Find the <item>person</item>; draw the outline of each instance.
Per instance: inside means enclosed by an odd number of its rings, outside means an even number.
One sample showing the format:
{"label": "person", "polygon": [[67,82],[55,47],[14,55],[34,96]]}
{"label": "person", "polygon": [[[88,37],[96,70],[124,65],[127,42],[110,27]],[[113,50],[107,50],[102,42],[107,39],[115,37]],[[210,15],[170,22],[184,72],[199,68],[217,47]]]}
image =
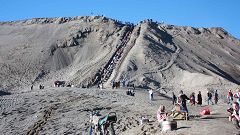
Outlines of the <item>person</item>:
{"label": "person", "polygon": [[153,90],[151,88],[149,91],[149,97],[152,102],[153,99]]}
{"label": "person", "polygon": [[126,82],[123,78],[122,83],[122,87],[125,87],[125,84]]}
{"label": "person", "polygon": [[115,85],[115,80],[112,80],[112,89],[114,89]]}
{"label": "person", "polygon": [[231,90],[232,89],[229,89],[227,97],[228,101],[228,105],[229,103],[231,105],[233,101],[233,94]]}
{"label": "person", "polygon": [[31,85],[31,90],[33,90],[33,85]]}
{"label": "person", "polygon": [[186,104],[186,100],[190,100],[183,92],[181,89],[179,96],[178,97],[178,103],[183,107],[184,111],[186,111],[188,113],[187,105]]}
{"label": "person", "polygon": [[98,86],[101,91],[102,89],[102,84],[100,82]]}
{"label": "person", "polygon": [[127,95],[130,95],[130,90],[129,88],[126,92]]}
{"label": "person", "polygon": [[234,98],[237,98],[237,103],[240,104],[240,89],[238,89],[238,92],[234,94]]}
{"label": "person", "polygon": [[177,98],[175,94],[174,93],[173,91],[172,94],[172,101],[173,105],[175,105],[177,100]]}
{"label": "person", "polygon": [[160,106],[157,112],[157,118],[159,123],[164,122],[162,121],[166,121],[167,117],[167,113],[165,111],[165,106],[161,105]]}
{"label": "person", "polygon": [[129,88],[126,92],[127,95],[134,96],[135,95],[134,90]]}
{"label": "person", "polygon": [[200,90],[197,96],[197,104],[201,106],[202,104],[202,97],[201,92]]}
{"label": "person", "polygon": [[208,91],[207,92],[208,102],[208,106],[210,101],[211,102],[213,106],[212,97],[212,93]]}
{"label": "person", "polygon": [[190,100],[191,106],[194,105],[195,107],[195,93],[193,92],[190,96]]}
{"label": "person", "polygon": [[118,89],[119,87],[119,81],[115,81],[115,88]]}
{"label": "person", "polygon": [[232,120],[234,125],[239,129],[240,127],[240,122],[239,124],[240,120],[240,110],[239,103],[238,102],[234,102],[232,105],[233,109],[232,117],[233,119]]}
{"label": "person", "polygon": [[219,103],[218,102],[218,98],[219,100],[217,90],[215,90],[214,97],[215,104]]}
{"label": "person", "polygon": [[135,94],[133,89],[131,89],[130,92],[131,96],[134,96]]}

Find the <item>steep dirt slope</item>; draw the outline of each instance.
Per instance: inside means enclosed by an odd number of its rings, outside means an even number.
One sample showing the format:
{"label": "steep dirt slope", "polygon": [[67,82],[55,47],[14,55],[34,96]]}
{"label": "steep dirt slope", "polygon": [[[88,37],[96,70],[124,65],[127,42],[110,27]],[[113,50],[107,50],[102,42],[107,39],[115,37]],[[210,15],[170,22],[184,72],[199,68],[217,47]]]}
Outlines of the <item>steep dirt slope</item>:
{"label": "steep dirt slope", "polygon": [[140,24],[140,34],[136,37],[136,41],[125,59],[119,67],[119,72],[115,78],[117,79],[125,79],[130,81],[130,82],[142,87],[149,88],[147,87],[158,88],[171,87],[188,89],[204,87],[216,87],[220,85],[232,85],[240,83],[239,74],[240,76],[240,54],[240,42],[224,30],[221,28],[203,28],[183,27],[163,24],[159,24],[148,21]]}
{"label": "steep dirt slope", "polygon": [[2,86],[9,89],[20,86],[27,86],[32,83],[36,84],[39,82],[52,82],[52,80],[66,80],[74,84],[78,84],[80,82],[92,77],[99,68],[105,65],[115,51],[121,39],[126,32],[129,25],[125,25],[118,23],[119,22],[103,17],[98,16],[94,17],[86,17],[64,18],[44,18],[13,22],[1,23],[0,26],[0,73],[1,75],[0,80]]}
{"label": "steep dirt slope", "polygon": [[43,18],[12,22],[6,22],[0,23],[0,75],[1,87],[9,89],[22,87],[42,83],[46,85],[52,85],[54,80],[64,80],[68,83],[80,86],[89,84],[95,85],[102,81],[106,87],[110,86],[111,80],[120,80],[124,79],[129,83],[133,83],[137,86],[147,88],[151,87],[158,88],[171,87],[178,88],[192,88],[214,86],[239,84],[240,68],[240,41],[231,36],[231,35],[221,28],[198,28],[160,24],[150,21],[152,20],[144,21],[135,26],[128,24],[123,24],[118,21],[99,16],[94,16],[90,17],[56,18]]}

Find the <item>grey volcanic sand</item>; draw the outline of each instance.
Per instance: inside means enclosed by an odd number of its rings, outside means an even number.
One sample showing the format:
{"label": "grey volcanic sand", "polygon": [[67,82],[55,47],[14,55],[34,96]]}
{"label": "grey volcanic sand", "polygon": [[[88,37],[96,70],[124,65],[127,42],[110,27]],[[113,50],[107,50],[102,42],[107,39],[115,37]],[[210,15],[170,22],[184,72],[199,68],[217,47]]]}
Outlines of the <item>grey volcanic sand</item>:
{"label": "grey volcanic sand", "polygon": [[[102,90],[96,89],[62,88],[52,88],[50,87],[43,90],[34,89],[33,91],[10,95],[1,96],[0,99],[1,106],[0,111],[0,130],[1,134],[5,135],[35,133],[52,135],[53,134],[87,134],[89,126],[89,110],[96,108],[100,108],[100,114],[104,115],[110,112],[116,112],[118,120],[114,127],[116,131],[116,134],[120,134],[124,135],[129,134],[169,134],[173,135],[177,134],[186,135],[201,135],[205,134],[220,135],[218,134],[230,135],[238,133],[237,131],[228,119],[226,111],[227,105],[221,99],[219,105],[212,105],[208,106],[211,110],[212,114],[208,116],[191,118],[189,121],[177,121],[178,129],[173,131],[162,132],[156,119],[156,112],[160,104],[164,104],[169,112],[173,107],[170,100],[167,95],[161,96],[165,94],[159,94],[159,91],[154,91],[154,101],[149,101],[148,92],[144,90],[136,90],[136,95],[133,97],[125,95],[126,89],[119,89],[115,90],[107,89]],[[196,106],[190,106],[188,103],[190,115],[198,115],[202,107]],[[139,119],[142,116],[146,116],[150,119],[149,123],[140,126]]]}

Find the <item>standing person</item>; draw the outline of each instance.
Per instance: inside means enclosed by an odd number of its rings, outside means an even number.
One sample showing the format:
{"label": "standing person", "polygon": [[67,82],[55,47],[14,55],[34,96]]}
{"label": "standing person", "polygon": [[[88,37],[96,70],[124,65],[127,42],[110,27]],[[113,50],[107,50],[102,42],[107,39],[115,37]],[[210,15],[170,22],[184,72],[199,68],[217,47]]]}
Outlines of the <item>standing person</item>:
{"label": "standing person", "polygon": [[33,85],[31,85],[31,90],[33,90]]}
{"label": "standing person", "polygon": [[180,104],[187,113],[188,113],[187,105],[186,104],[186,100],[190,100],[183,92],[181,89],[180,94],[178,97],[178,103],[180,103]]}
{"label": "standing person", "polygon": [[172,101],[173,105],[175,105],[177,100],[177,98],[175,94],[174,93],[173,91],[172,94]]}
{"label": "standing person", "polygon": [[208,102],[208,106],[210,101],[211,102],[213,106],[212,97],[212,93],[208,91],[207,92]]}
{"label": "standing person", "polygon": [[112,89],[114,89],[115,85],[115,81],[113,79],[112,81]]}
{"label": "standing person", "polygon": [[233,94],[231,90],[232,89],[229,89],[227,97],[228,101],[228,105],[229,103],[231,105],[233,102]]}
{"label": "standing person", "polygon": [[240,89],[238,89],[238,92],[234,94],[234,97],[238,99],[237,100],[238,104],[240,104]]}
{"label": "standing person", "polygon": [[151,88],[149,91],[149,96],[151,102],[153,99],[153,90]]}
{"label": "standing person", "polygon": [[218,95],[217,90],[215,90],[214,97],[215,104],[217,104],[219,97],[218,99]]}
{"label": "standing person", "polygon": [[102,89],[102,83],[100,81],[100,84],[98,86],[101,91]]}
{"label": "standing person", "polygon": [[100,87],[101,90],[104,89],[103,82],[101,82]]}
{"label": "standing person", "polygon": [[202,97],[201,92],[200,90],[197,96],[197,104],[201,106],[202,104]]}
{"label": "standing person", "polygon": [[191,106],[194,105],[195,107],[195,93],[193,92],[190,96],[190,100]]}
{"label": "standing person", "polygon": [[125,87],[125,84],[126,82],[123,78],[122,82],[122,86]]}

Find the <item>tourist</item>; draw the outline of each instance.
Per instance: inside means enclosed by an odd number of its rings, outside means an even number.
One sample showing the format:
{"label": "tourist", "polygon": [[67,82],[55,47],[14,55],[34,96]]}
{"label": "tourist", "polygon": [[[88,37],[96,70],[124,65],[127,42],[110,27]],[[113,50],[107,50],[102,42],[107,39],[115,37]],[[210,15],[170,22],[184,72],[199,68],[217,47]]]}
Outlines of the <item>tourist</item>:
{"label": "tourist", "polygon": [[207,92],[208,102],[208,106],[210,101],[211,102],[213,106],[212,97],[212,93],[208,91]]}
{"label": "tourist", "polygon": [[165,111],[165,106],[161,105],[160,106],[157,112],[157,118],[159,123],[164,122],[162,121],[166,121],[167,117],[167,113]]}
{"label": "tourist", "polygon": [[153,99],[153,90],[151,88],[149,91],[149,96],[151,102]]}
{"label": "tourist", "polygon": [[201,106],[202,104],[202,97],[201,92],[200,90],[197,96],[197,104]]}
{"label": "tourist", "polygon": [[239,105],[240,103],[240,89],[238,89],[238,92],[234,94],[234,98],[236,98]]}
{"label": "tourist", "polygon": [[173,91],[172,93],[172,104],[175,105],[177,100],[177,98],[175,94],[174,93]]}
{"label": "tourist", "polygon": [[238,129],[240,128],[240,127],[239,123],[240,125],[239,121],[240,123],[240,108],[238,102],[234,102],[232,105],[233,109],[232,117],[234,118],[232,119],[234,126],[235,124]]}
{"label": "tourist", "polygon": [[181,89],[179,96],[178,97],[178,103],[183,107],[184,111],[186,111],[188,113],[187,105],[186,104],[186,100],[190,100],[183,92]]}
{"label": "tourist", "polygon": [[112,81],[112,89],[114,89],[115,85],[115,81],[113,79]]}
{"label": "tourist", "polygon": [[194,105],[195,107],[195,93],[193,92],[190,96],[190,100],[191,106]]}
{"label": "tourist", "polygon": [[214,97],[215,104],[219,103],[218,102],[218,98],[219,100],[217,90],[215,90]]}
{"label": "tourist", "polygon": [[231,90],[232,89],[229,89],[227,97],[228,101],[228,105],[229,103],[231,105],[233,102],[233,94]]}

